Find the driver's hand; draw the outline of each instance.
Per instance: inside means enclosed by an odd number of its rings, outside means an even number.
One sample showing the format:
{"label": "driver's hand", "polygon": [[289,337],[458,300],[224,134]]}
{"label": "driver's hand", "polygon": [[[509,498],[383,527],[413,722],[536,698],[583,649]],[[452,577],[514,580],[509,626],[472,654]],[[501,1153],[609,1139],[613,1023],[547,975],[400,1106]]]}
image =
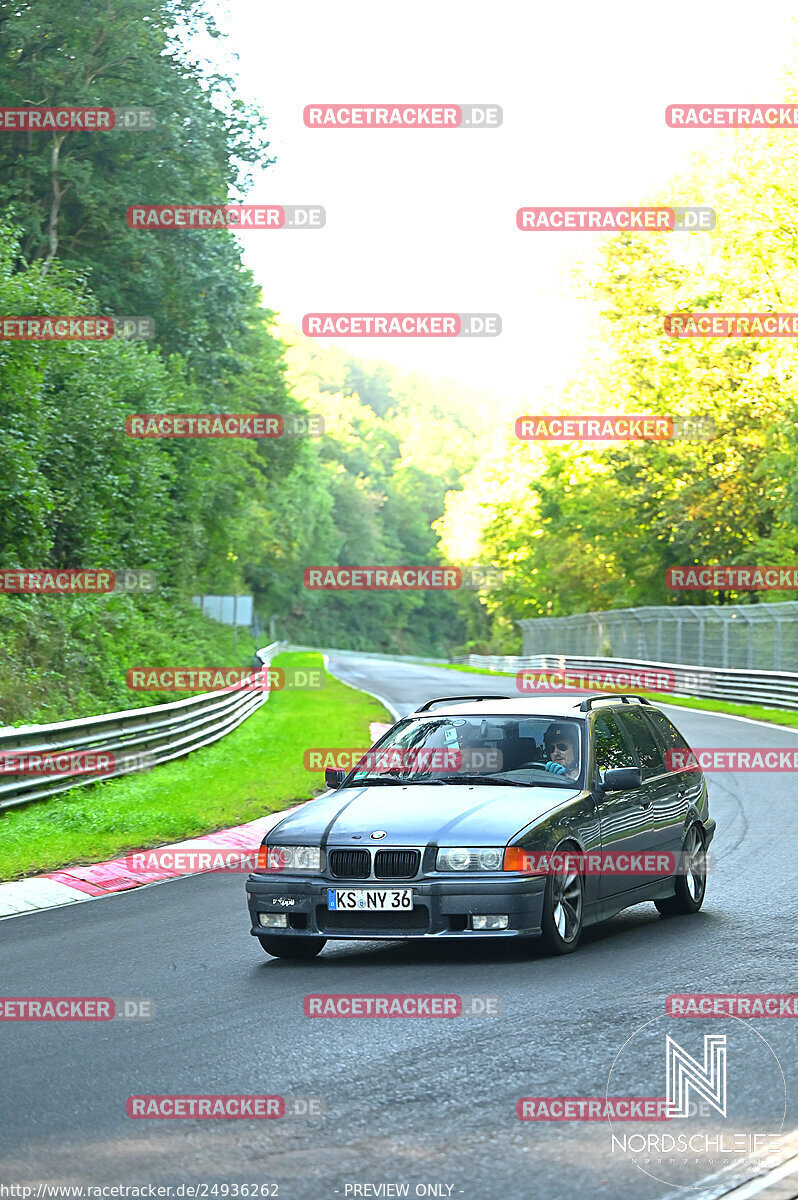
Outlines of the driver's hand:
{"label": "driver's hand", "polygon": [[550,761],[545,764],[545,768],[548,772],[560,775],[565,775],[566,772],[563,764]]}

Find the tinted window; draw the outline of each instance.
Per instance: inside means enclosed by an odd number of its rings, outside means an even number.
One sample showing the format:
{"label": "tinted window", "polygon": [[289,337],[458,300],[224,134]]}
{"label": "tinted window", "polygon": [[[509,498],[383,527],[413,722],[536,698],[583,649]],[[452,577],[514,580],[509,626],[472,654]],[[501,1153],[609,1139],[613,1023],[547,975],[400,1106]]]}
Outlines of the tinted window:
{"label": "tinted window", "polygon": [[642,779],[665,773],[665,766],[662,753],[656,741],[654,734],[640,710],[631,710],[618,715],[620,722],[629,735],[635,747],[640,760]]}
{"label": "tinted window", "polygon": [[595,763],[602,775],[606,770],[627,767],[637,767],[636,762],[611,714],[607,712],[603,712],[595,718],[594,727]]}
{"label": "tinted window", "polygon": [[[646,719],[653,724],[665,748],[665,761],[667,770],[678,770],[686,763],[685,752],[689,751],[688,745],[682,736],[670,720],[660,711],[653,709],[646,711]],[[667,753],[671,751],[679,752],[672,757]]]}

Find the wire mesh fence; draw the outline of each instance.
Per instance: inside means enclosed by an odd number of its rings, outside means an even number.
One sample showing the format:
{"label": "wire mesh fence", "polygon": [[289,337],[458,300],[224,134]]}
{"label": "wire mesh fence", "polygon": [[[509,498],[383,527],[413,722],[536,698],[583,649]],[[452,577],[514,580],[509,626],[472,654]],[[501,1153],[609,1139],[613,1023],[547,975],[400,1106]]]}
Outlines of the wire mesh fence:
{"label": "wire mesh fence", "polygon": [[641,661],[677,663],[711,667],[749,669],[757,671],[798,671],[798,601],[792,602],[713,606],[657,606],[594,612],[559,618],[524,619],[518,622],[522,631],[524,656],[544,654],[623,658]]}

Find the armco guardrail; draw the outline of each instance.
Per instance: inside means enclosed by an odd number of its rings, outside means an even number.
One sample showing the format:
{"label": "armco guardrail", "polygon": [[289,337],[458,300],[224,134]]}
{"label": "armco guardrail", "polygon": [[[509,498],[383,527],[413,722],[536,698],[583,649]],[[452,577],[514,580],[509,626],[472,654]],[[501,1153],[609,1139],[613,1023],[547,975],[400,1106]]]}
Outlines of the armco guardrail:
{"label": "armco guardrail", "polygon": [[[11,753],[50,755],[79,751],[113,755],[115,769],[101,774],[13,775],[0,774],[0,810],[31,801],[45,799],[73,788],[145,769],[185,755],[228,734],[267,701],[269,691],[211,692],[169,703],[52,724],[31,725],[0,731],[0,755]],[[264,666],[283,646],[277,642],[256,652]]]}
{"label": "armco guardrail", "polygon": [[[793,673],[726,668],[714,668],[636,660],[596,657],[579,657],[563,655],[504,656],[469,655],[452,661],[494,671],[505,671],[514,674],[523,669],[561,673],[608,669],[625,672],[658,671],[671,672],[674,677],[673,695],[726,700],[727,702],[770,705],[798,711],[798,674]],[[629,691],[651,690],[630,685]],[[667,693],[663,692],[663,703],[667,702]]]}

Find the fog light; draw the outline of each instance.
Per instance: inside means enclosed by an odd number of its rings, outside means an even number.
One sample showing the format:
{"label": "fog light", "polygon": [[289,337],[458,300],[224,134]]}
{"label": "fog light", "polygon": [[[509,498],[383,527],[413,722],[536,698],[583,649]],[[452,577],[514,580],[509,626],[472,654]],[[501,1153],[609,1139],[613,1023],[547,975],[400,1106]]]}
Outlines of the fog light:
{"label": "fog light", "polygon": [[508,929],[509,919],[508,915],[472,915],[471,920],[473,930],[493,930]]}
{"label": "fog light", "polygon": [[261,926],[276,928],[287,928],[288,920],[287,914],[281,913],[261,913],[259,916],[259,922]]}

